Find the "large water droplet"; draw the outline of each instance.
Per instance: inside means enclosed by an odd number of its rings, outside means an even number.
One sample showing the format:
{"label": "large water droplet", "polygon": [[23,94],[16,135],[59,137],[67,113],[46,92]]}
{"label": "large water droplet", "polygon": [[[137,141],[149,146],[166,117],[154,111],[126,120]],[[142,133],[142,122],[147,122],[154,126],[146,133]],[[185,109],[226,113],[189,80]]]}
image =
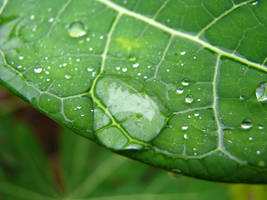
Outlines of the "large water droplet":
{"label": "large water droplet", "polygon": [[69,36],[74,38],[78,38],[83,36],[87,34],[86,28],[84,24],[80,22],[75,22],[73,23],[72,23],[68,29]]}
{"label": "large water droplet", "polygon": [[241,124],[241,128],[247,130],[251,129],[253,126],[252,121],[250,120],[243,120]]}
{"label": "large water droplet", "polygon": [[264,82],[262,83],[257,87],[256,92],[256,97],[259,102],[263,102],[267,101],[267,82]]}

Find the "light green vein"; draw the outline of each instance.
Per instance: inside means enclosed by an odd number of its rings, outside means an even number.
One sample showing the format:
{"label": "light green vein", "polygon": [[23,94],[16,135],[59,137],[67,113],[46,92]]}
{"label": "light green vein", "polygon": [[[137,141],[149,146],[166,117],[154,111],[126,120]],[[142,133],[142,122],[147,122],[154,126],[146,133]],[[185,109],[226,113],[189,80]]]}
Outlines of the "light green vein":
{"label": "light green vein", "polygon": [[218,88],[218,84],[220,73],[220,60],[221,56],[220,53],[217,57],[217,58],[214,71],[213,86],[213,103],[212,108],[213,106],[214,115],[217,127],[218,136],[218,140],[217,149],[224,153],[225,154],[231,159],[235,161],[240,164],[246,164],[246,162],[239,159],[235,157],[225,150],[224,143],[224,134],[223,130],[224,126],[219,115],[219,107]]}
{"label": "light green vein", "polygon": [[219,16],[215,18],[199,32],[199,33],[195,36],[199,38],[204,32],[210,28],[220,20],[224,17],[226,16],[235,10],[245,5],[246,5],[251,2],[255,0],[251,0],[249,1],[242,2],[238,4],[234,4],[232,8],[231,6],[231,9],[227,10],[224,12]]}

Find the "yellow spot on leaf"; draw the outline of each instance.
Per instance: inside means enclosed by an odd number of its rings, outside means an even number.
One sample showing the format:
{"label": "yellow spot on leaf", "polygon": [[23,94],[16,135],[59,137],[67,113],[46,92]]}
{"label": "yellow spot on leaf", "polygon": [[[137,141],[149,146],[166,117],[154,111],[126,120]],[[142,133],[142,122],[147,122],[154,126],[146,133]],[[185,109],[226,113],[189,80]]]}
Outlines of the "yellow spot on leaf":
{"label": "yellow spot on leaf", "polygon": [[139,40],[136,40],[138,39],[132,41],[124,39],[125,38],[117,38],[116,41],[118,44],[122,46],[125,50],[130,51],[134,48],[139,48],[140,46]]}

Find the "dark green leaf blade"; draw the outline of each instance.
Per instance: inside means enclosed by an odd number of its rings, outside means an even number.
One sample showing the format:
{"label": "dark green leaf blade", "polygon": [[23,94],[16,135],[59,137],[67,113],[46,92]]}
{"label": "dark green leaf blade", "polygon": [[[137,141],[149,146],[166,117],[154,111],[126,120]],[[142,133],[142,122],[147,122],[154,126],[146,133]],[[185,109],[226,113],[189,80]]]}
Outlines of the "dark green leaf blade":
{"label": "dark green leaf blade", "polygon": [[16,1],[2,1],[1,14],[1,35],[0,80],[2,84],[25,99],[47,115],[78,133],[120,153],[159,167],[188,175],[217,181],[263,183],[267,182],[266,129],[267,125],[266,92],[267,78],[266,57],[267,53],[266,28],[267,20],[264,14],[267,9],[266,1],[202,1],[140,1],[110,1],[106,0],[84,1],[32,1],[28,0],[18,5]]}

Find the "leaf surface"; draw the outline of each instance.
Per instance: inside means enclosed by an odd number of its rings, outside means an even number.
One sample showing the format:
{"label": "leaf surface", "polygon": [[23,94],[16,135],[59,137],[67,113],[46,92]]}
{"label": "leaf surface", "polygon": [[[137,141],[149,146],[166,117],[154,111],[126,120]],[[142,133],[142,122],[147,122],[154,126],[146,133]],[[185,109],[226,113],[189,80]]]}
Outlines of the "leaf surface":
{"label": "leaf surface", "polygon": [[267,45],[267,1],[232,1],[228,0],[218,1],[203,0],[177,1],[172,0],[160,1],[91,0],[23,1],[2,0],[1,6],[0,45],[1,49],[0,66],[0,81],[5,86],[56,121],[80,134],[117,152],[146,163],[178,173],[216,181],[262,183],[267,183],[267,135],[266,131],[267,125],[267,69],[266,65]]}

